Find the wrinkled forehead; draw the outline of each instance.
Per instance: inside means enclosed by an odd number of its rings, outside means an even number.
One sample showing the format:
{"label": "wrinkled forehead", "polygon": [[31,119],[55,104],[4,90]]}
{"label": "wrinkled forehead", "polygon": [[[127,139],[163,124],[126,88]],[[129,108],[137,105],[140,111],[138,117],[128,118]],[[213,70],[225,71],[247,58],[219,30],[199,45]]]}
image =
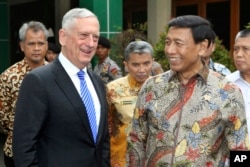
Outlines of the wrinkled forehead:
{"label": "wrinkled forehead", "polygon": [[250,47],[250,36],[246,37],[240,37],[235,40],[235,44],[233,45],[238,46],[245,46]]}
{"label": "wrinkled forehead", "polygon": [[46,35],[45,35],[44,31],[40,30],[28,29],[26,32],[24,39],[24,41],[38,41],[36,40],[41,41],[47,41]]}

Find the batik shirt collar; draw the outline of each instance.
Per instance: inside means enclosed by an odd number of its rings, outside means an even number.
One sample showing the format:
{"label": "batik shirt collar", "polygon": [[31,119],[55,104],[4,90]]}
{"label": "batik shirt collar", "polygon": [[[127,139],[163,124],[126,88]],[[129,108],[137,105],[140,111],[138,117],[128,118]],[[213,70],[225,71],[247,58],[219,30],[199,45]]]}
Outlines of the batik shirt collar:
{"label": "batik shirt collar", "polygon": [[128,76],[128,81],[130,89],[140,89],[142,85],[143,84],[138,83],[129,73],[128,75],[127,78]]}
{"label": "batik shirt collar", "polygon": [[[197,75],[192,76],[194,77],[194,76],[202,78],[204,82],[207,82],[208,74],[209,74],[209,70],[208,66],[204,65],[204,61],[203,63],[203,67],[198,71]],[[172,70],[170,70],[172,77],[171,75],[170,80],[175,79],[173,78],[178,78],[178,72],[176,72]]]}

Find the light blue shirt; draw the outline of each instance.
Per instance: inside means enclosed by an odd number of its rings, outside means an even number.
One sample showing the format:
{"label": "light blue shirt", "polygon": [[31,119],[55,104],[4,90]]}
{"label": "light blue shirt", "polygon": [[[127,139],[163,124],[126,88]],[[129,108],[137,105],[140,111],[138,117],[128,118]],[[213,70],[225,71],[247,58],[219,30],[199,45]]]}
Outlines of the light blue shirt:
{"label": "light blue shirt", "polygon": [[209,69],[211,69],[225,76],[229,75],[230,73],[231,75],[231,71],[224,65],[219,63],[213,62],[211,58],[210,57],[209,64]]}

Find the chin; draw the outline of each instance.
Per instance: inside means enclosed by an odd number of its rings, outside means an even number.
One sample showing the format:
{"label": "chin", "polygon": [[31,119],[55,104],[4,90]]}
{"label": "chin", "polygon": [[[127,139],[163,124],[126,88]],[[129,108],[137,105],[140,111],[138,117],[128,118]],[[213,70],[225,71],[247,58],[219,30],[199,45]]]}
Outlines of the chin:
{"label": "chin", "polygon": [[39,63],[43,62],[44,59],[38,58],[40,59],[32,59],[32,62],[35,63]]}
{"label": "chin", "polygon": [[178,72],[180,71],[176,68],[174,68],[171,67],[169,68],[173,71]]}
{"label": "chin", "polygon": [[137,79],[137,82],[139,83],[143,83],[147,80],[145,79]]}

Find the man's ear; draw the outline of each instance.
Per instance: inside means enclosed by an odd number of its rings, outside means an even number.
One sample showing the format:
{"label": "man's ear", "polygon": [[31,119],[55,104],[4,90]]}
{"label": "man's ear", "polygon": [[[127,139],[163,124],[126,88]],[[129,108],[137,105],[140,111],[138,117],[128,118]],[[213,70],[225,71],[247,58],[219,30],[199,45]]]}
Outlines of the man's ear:
{"label": "man's ear", "polygon": [[19,44],[21,51],[24,51],[24,45],[23,41],[20,41]]}
{"label": "man's ear", "polygon": [[127,62],[125,61],[123,61],[124,67],[127,67]]}
{"label": "man's ear", "polygon": [[129,72],[127,67],[127,63],[128,62],[124,61],[123,60],[124,68],[125,73],[128,73]]}
{"label": "man's ear", "polygon": [[206,52],[208,48],[208,40],[206,39],[200,43],[200,46],[198,54],[200,55],[204,55]]}
{"label": "man's ear", "polygon": [[61,46],[64,46],[66,43],[66,37],[67,39],[66,35],[66,31],[64,29],[60,29],[59,32],[59,42]]}

